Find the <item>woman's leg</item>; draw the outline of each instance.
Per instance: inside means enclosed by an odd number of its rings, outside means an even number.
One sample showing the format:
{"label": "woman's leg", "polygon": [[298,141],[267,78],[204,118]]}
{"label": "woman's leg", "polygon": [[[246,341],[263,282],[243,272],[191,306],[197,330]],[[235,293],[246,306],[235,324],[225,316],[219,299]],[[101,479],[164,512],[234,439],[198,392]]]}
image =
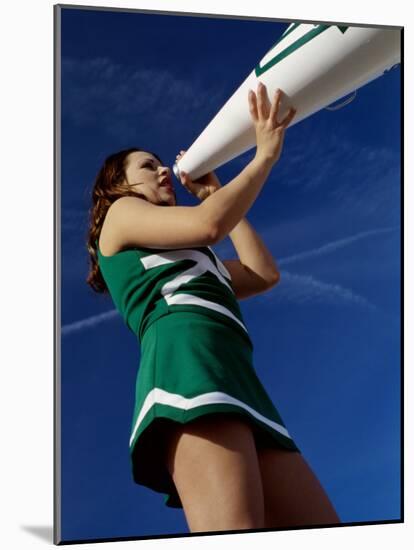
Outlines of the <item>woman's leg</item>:
{"label": "woman's leg", "polygon": [[258,448],[258,455],[263,487],[265,512],[265,528],[276,528],[313,525],[339,524],[340,520],[326,493],[315,475],[301,454],[284,449],[266,448]]}
{"label": "woman's leg", "polygon": [[255,529],[264,527],[264,505],[261,478],[254,438],[249,423],[239,416],[228,413],[211,413],[183,425],[174,425],[168,437],[168,444],[166,456],[168,469],[171,474],[181,500],[190,532],[199,531]]}

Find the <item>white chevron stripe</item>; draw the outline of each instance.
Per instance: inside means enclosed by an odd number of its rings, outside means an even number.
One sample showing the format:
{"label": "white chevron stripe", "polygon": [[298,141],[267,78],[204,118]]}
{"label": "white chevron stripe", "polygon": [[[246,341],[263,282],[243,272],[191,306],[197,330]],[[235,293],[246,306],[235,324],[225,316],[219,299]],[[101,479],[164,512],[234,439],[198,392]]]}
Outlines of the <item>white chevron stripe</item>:
{"label": "white chevron stripe", "polygon": [[214,302],[209,301],[193,295],[187,294],[176,294],[172,296],[165,296],[166,300],[169,305],[195,305],[216,311],[221,313],[225,315],[230,318],[237,323],[248,333],[248,331],[244,324],[232,313],[226,308]]}
{"label": "white chevron stripe", "polygon": [[154,254],[141,258],[141,261],[146,270],[170,263],[176,262],[182,260],[189,259],[197,263],[194,266],[184,271],[165,283],[161,289],[162,294],[169,305],[194,305],[216,311],[221,313],[232,319],[247,333],[249,332],[243,322],[227,308],[217,303],[189,294],[174,294],[178,289],[193,279],[208,271],[214,274],[219,280],[223,284],[234,294],[234,292],[229,282],[225,278],[226,274],[231,281],[231,277],[228,271],[212,250],[210,249],[217,261],[217,268],[208,255],[199,251],[191,249],[181,249],[177,250],[163,251],[162,253]]}
{"label": "white chevron stripe", "polygon": [[[145,269],[149,269],[170,263],[176,262],[182,260],[189,259],[197,263],[195,267],[199,265],[202,270],[201,274],[207,271],[209,271],[218,277],[221,283],[225,285],[233,293],[234,293],[231,286],[211,260],[209,256],[199,251],[191,249],[178,249],[180,250],[163,251],[162,253],[149,255],[140,259],[141,261],[145,268]],[[229,274],[224,265],[223,266],[224,269],[229,276]],[[187,273],[187,269],[183,274]]]}
{"label": "white chevron stripe", "polygon": [[194,278],[199,276],[206,272],[206,269],[198,264],[188,269],[177,275],[172,279],[163,285],[161,292],[164,296],[171,295],[183,285],[187,283]]}
{"label": "white chevron stripe", "polygon": [[236,405],[244,409],[257,419],[283,435],[291,439],[291,437],[285,427],[265,417],[261,414],[245,403],[223,392],[211,392],[199,395],[192,398],[187,398],[181,395],[168,392],[159,388],[154,388],[148,394],[144,402],[133,429],[129,444],[131,447],[138,429],[144,418],[153,405],[158,403],[178,408],[184,410],[190,410],[198,406],[217,404],[229,404]]}
{"label": "white chevron stripe", "polygon": [[231,280],[231,275],[225,266],[221,261],[219,257],[215,254],[214,250],[209,246],[206,248],[208,248],[215,258],[217,265],[217,266],[221,273],[229,279]]}

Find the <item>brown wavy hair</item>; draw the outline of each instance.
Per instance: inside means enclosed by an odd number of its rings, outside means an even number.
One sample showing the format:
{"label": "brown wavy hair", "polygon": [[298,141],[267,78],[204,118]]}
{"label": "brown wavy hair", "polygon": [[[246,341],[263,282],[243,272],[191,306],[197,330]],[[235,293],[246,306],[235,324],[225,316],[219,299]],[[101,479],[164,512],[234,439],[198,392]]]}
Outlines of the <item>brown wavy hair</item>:
{"label": "brown wavy hair", "polygon": [[95,179],[91,194],[92,205],[89,211],[89,223],[86,246],[89,254],[90,264],[90,269],[86,281],[95,292],[103,293],[109,291],[100,271],[98,263],[96,241],[99,237],[106,214],[111,204],[120,197],[125,196],[139,196],[146,200],[145,196],[134,191],[129,190],[125,183],[125,171],[127,158],[129,154],[133,152],[144,151],[151,153],[154,157],[162,163],[161,159],[153,152],[143,149],[133,147],[131,148],[122,150],[110,155],[106,158]]}

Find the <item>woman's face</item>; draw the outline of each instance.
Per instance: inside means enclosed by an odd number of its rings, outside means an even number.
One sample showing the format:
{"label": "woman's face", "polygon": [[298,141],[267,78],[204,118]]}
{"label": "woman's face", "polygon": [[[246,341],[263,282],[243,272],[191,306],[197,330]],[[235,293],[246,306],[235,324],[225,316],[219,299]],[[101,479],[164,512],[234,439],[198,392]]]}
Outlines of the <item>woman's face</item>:
{"label": "woman's face", "polygon": [[132,190],[143,194],[151,203],[159,205],[172,206],[176,205],[176,195],[173,186],[170,167],[163,166],[151,153],[143,151],[138,151],[128,154],[125,171],[127,182]]}

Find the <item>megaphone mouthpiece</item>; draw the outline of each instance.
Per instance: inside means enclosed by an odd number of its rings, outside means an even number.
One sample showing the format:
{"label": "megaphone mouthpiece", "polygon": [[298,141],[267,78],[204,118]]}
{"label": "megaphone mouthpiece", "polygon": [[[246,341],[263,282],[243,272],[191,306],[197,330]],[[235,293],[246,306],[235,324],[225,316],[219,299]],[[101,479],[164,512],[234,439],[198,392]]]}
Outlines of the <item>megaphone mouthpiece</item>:
{"label": "megaphone mouthpiece", "polygon": [[174,163],[173,167],[173,171],[175,175],[178,180],[180,179],[180,171],[178,167],[177,163]]}

